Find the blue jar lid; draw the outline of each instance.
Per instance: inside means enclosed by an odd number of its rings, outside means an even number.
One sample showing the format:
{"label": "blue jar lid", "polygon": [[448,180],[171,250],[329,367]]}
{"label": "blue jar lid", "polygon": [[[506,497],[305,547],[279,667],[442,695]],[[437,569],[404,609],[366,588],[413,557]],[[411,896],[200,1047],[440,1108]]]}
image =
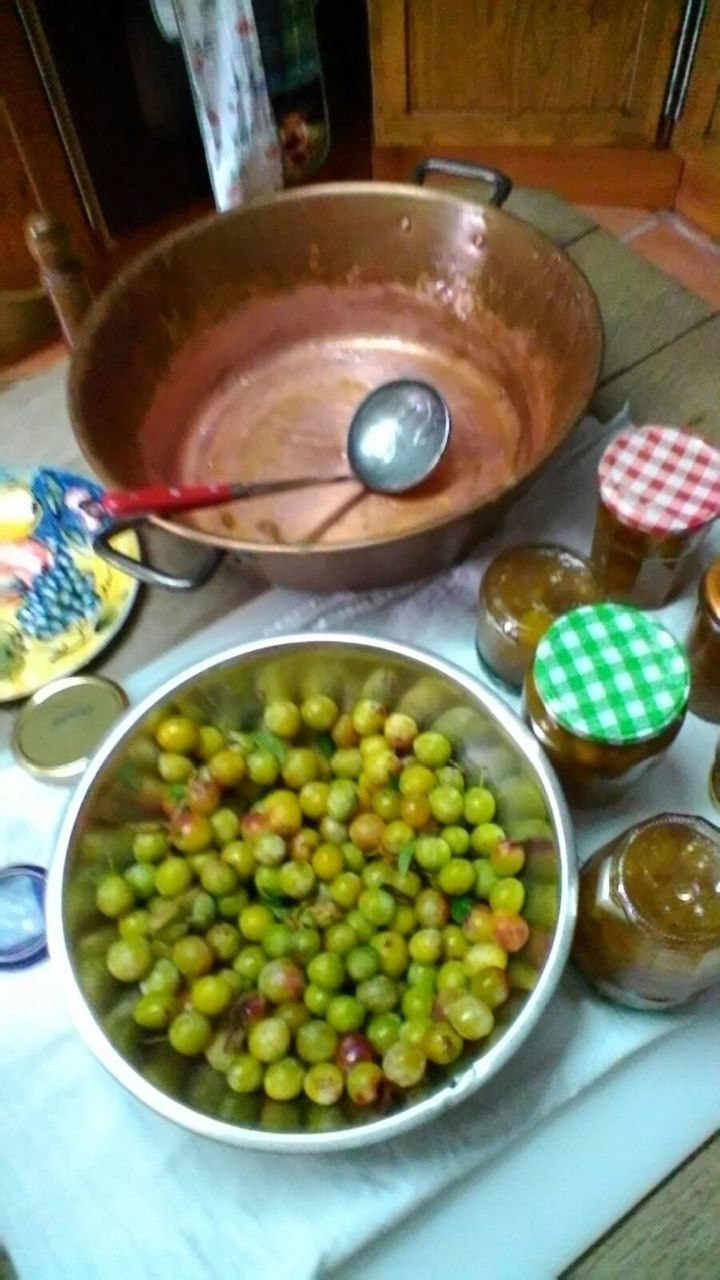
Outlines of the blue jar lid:
{"label": "blue jar lid", "polygon": [[30,864],[15,864],[0,869],[0,969],[19,969],[34,964],[47,957],[47,950],[44,907],[46,872],[42,867]]}

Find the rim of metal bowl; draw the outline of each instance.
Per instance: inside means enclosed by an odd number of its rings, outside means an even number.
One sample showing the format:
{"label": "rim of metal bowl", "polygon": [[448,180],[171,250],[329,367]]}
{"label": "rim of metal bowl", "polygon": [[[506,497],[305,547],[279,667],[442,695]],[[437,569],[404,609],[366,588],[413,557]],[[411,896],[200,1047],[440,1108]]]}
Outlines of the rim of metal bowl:
{"label": "rim of metal bowl", "polygon": [[[98,1060],[129,1092],[167,1119],[199,1135],[248,1149],[289,1153],[323,1153],[359,1147],[398,1136],[428,1122],[470,1097],[502,1068],[535,1028],[555,991],[568,958],[577,909],[577,872],[570,816],[555,773],[531,732],[502,700],[473,676],[426,650],[392,641],[346,632],[293,634],[239,644],[199,661],[146,696],[116,724],[92,760],[69,805],[60,830],[49,877],[46,905],[50,957],[61,982],[64,999],[78,1031]],[[495,718],[502,730],[509,734],[534,771],[544,791],[555,832],[560,873],[559,911],[552,945],[539,980],[520,1011],[494,1045],[427,1098],[380,1119],[349,1128],[322,1133],[277,1133],[237,1126],[204,1114],[154,1087],[113,1047],[84,997],[74,972],[63,924],[65,870],[75,827],[89,791],[115,751],[153,708],[199,678],[245,658],[311,646],[322,648],[354,647],[408,660],[442,675],[466,691]]]}

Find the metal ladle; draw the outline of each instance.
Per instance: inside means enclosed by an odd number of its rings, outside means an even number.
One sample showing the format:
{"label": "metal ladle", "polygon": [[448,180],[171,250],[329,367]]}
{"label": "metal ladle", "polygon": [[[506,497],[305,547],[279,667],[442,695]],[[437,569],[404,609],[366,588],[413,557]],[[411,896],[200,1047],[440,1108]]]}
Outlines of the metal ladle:
{"label": "metal ladle", "polygon": [[368,395],[353,414],[348,434],[347,455],[354,474],[369,490],[381,493],[403,493],[419,485],[429,477],[438,465],[448,445],[451,428],[450,413],[446,402],[437,390],[429,384],[420,381],[405,379],[383,384]]}
{"label": "metal ladle", "polygon": [[236,500],[316,486],[358,480],[369,490],[380,493],[400,494],[418,486],[433,472],[444,454],[450,437],[451,421],[448,406],[438,390],[426,383],[409,378],[381,384],[364,399],[353,414],[347,438],[347,454],[352,472],[327,477],[319,476],[246,483],[222,482],[208,484],[146,487],[135,490],[109,490],[99,499],[84,504],[85,511],[99,520],[124,520],[223,504]]}
{"label": "metal ladle", "polygon": [[147,562],[134,560],[112,544],[116,534],[141,523],[146,517],[223,504],[241,499],[323,485],[358,480],[370,491],[399,495],[419,485],[434,471],[445,451],[450,437],[451,421],[448,406],[436,389],[420,380],[404,379],[380,385],[361,402],[352,417],[347,439],[347,454],[352,472],[328,477],[316,476],[264,482],[163,486],[126,491],[106,491],[101,499],[84,502],[83,508],[100,526],[91,541],[96,554],[116,568],[150,585],[180,592],[197,589],[210,579],[223,554],[217,547],[210,550],[200,564],[187,576],[176,575]]}

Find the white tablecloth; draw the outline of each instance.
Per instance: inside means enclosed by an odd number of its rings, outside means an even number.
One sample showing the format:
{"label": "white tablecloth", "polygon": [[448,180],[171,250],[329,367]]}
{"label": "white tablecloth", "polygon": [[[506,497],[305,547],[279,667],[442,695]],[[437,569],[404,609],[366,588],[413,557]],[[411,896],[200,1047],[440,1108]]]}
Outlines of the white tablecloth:
{"label": "white tablecloth", "polygon": [[[718,1011],[714,997],[676,1014],[635,1014],[593,998],[580,979],[569,970],[538,1031],[494,1082],[443,1120],[390,1144],[321,1158],[258,1155],[223,1147],[181,1131],[137,1103],[98,1066],[69,1023],[48,963],[34,969],[0,976],[0,1117],[3,1139],[0,1161],[0,1232],[23,1280],[153,1280],[166,1275],[176,1280],[306,1280],[337,1264],[454,1181],[467,1178],[505,1144],[652,1041]],[[346,629],[393,636],[439,653],[482,678],[474,647],[475,606],[481,567],[499,546],[529,538],[560,541],[587,550],[594,516],[594,477],[597,460],[610,430],[588,420],[508,515],[500,534],[461,567],[418,586],[363,596],[316,597],[274,590],[222,619],[125,682],[133,701],[196,659],[242,639],[306,629]],[[612,807],[576,815],[581,858],[635,818],[668,808],[711,815],[706,782],[717,730],[690,716],[670,755],[634,793]],[[6,754],[0,758],[3,782],[1,861],[49,862],[64,794],[23,774]],[[693,605],[692,591],[662,617],[680,635],[684,635]]]}

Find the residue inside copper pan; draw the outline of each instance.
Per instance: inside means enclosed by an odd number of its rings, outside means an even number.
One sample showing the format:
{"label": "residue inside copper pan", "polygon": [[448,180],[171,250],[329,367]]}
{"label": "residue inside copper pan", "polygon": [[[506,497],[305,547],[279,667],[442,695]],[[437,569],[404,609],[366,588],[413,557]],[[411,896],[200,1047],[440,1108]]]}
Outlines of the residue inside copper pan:
{"label": "residue inside copper pan", "polygon": [[346,470],[345,441],[351,415],[366,393],[382,382],[403,376],[431,382],[448,399],[453,425],[451,443],[442,464],[430,481],[410,494],[395,498],[366,493],[357,482],[249,500],[186,515],[185,522],[220,538],[257,543],[344,543],[401,533],[489,498],[506,488],[522,470],[542,423],[536,422],[538,401],[531,361],[519,366],[518,352],[492,318],[450,305],[424,282],[417,290],[395,285],[306,285],[291,293],[250,300],[219,326],[202,333],[178,353],[152,404],[142,431],[143,459],[151,481],[262,480],[309,474],[320,478]]}

